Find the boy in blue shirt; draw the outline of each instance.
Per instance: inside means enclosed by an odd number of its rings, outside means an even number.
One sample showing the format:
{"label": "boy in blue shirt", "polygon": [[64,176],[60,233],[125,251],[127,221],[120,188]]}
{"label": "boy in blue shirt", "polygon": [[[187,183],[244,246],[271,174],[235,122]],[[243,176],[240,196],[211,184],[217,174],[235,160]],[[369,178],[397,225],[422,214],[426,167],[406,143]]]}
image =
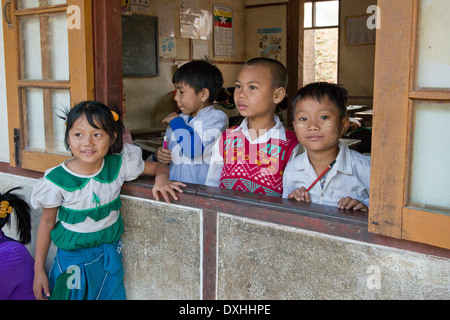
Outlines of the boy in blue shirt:
{"label": "boy in blue shirt", "polygon": [[162,163],[169,164],[170,172],[169,179],[186,183],[205,184],[206,176],[208,171],[212,149],[215,141],[228,127],[229,121],[227,115],[223,112],[214,108],[213,104],[223,87],[223,78],[219,69],[206,60],[195,60],[181,66],[175,73],[172,80],[176,90],[174,99],[181,112],[180,114],[174,112],[163,118],[163,123],[168,125],[165,136],[168,140],[167,148],[161,147],[153,154],[153,159]]}

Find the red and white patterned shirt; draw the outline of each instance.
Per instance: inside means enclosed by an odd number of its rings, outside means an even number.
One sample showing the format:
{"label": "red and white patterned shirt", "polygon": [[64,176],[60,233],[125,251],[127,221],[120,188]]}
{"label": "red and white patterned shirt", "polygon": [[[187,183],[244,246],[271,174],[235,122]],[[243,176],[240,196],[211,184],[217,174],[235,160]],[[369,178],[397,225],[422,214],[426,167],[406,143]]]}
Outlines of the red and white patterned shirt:
{"label": "red and white patterned shirt", "polygon": [[[298,148],[298,141],[294,132],[285,129],[281,122],[277,117],[275,127],[269,130],[259,138],[251,142],[248,132],[248,128],[246,120],[238,127],[230,128],[223,133],[215,148],[216,160],[219,159],[221,163],[211,163],[207,181],[207,185],[215,185],[224,188],[278,197],[282,196],[283,190],[282,179],[285,168],[290,159],[292,154],[296,155]],[[211,170],[219,170],[220,167],[220,174],[211,172]]]}

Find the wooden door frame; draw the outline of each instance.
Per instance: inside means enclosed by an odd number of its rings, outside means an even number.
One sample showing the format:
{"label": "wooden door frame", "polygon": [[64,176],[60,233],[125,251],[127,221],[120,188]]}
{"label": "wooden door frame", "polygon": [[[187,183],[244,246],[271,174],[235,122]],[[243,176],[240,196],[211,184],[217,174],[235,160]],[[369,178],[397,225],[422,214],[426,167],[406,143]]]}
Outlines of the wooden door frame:
{"label": "wooden door frame", "polygon": [[123,93],[122,52],[122,25],[121,4],[121,0],[94,0],[92,9],[93,13],[94,65],[95,83],[95,99],[111,107],[116,107],[123,112]]}

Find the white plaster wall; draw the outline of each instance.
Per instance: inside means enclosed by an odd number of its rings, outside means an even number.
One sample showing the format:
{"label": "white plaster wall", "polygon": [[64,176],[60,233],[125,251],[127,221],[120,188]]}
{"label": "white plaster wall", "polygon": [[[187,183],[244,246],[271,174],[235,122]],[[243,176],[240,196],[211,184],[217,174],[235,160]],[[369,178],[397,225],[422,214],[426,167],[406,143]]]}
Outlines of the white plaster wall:
{"label": "white plaster wall", "polygon": [[[0,161],[5,162],[9,162],[9,155],[8,132],[7,111],[6,92],[5,67],[4,53],[3,32],[3,25],[4,24],[0,23]],[[3,21],[3,14],[0,10],[0,17]]]}

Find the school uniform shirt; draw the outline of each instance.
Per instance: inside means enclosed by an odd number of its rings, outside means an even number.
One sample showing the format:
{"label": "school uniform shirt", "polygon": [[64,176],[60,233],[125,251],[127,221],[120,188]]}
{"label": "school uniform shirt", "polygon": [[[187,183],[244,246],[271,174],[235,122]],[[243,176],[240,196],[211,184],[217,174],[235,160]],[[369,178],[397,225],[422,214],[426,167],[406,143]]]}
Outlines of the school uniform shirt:
{"label": "school uniform shirt", "polygon": [[[311,198],[311,202],[319,204],[337,207],[338,202],[343,198],[348,197],[354,198],[368,206],[369,202],[370,174],[370,158],[350,149],[344,143],[340,142],[339,147],[340,151],[336,159],[336,162],[326,175],[324,183],[317,182],[309,192]],[[287,198],[295,189],[303,187],[308,188],[318,177],[313,167],[310,162],[307,151],[297,157],[287,166],[283,180],[284,189],[283,194],[283,198]]]}
{"label": "school uniform shirt", "polygon": [[93,248],[105,243],[110,244],[117,242],[123,232],[123,221],[119,210],[122,205],[120,197],[121,188],[124,182],[133,180],[140,176],[143,172],[145,164],[142,158],[142,151],[139,147],[129,144],[125,144],[120,154],[105,155],[101,169],[97,173],[87,176],[74,173],[67,167],[65,162],[54,168],[47,170],[43,178],[39,179],[34,186],[31,197],[31,205],[36,209],[40,207],[49,208],[58,207],[58,221],[51,233],[52,240],[57,247],[67,251],[84,248]]}
{"label": "school uniform shirt", "polygon": [[208,171],[212,149],[215,142],[228,127],[229,123],[227,115],[223,112],[214,108],[214,106],[209,106],[199,111],[195,118],[182,113],[171,121],[166,131],[166,137],[169,139],[168,146],[172,153],[172,161],[169,167],[170,171],[169,180],[204,185]]}
{"label": "school uniform shirt", "polygon": [[228,130],[223,134],[223,138],[218,141],[214,147],[210,166],[206,182],[207,185],[242,191],[267,195],[281,197],[282,193],[282,178],[287,163],[293,159],[299,150],[299,144],[294,132],[286,130],[278,117],[274,115],[275,126],[254,140],[251,140],[248,124],[248,118],[244,119],[240,126]]}

